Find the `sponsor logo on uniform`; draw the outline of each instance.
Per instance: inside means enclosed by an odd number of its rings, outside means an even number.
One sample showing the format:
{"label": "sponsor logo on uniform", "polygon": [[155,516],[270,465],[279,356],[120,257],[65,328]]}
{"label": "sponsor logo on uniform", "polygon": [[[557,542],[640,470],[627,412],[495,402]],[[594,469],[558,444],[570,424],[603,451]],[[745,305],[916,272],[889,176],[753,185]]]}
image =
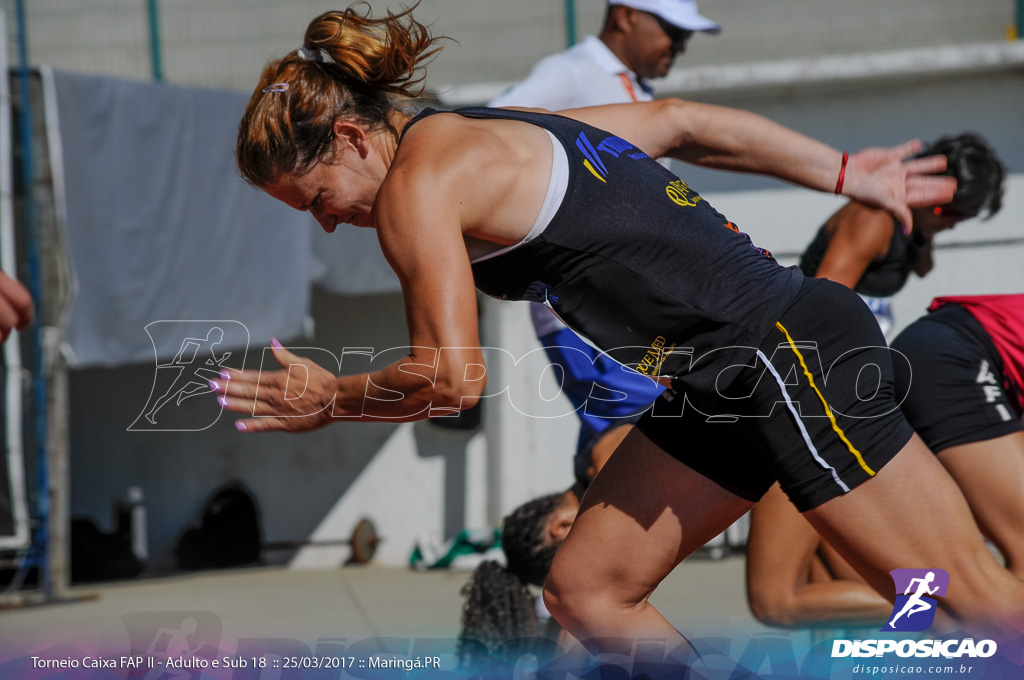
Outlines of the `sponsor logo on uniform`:
{"label": "sponsor logo on uniform", "polygon": [[672,344],[666,348],[666,344],[667,340],[663,336],[659,336],[652,341],[649,349],[634,370],[649,377],[658,376],[664,363],[667,358],[675,349],[676,345]]}
{"label": "sponsor logo on uniform", "polygon": [[604,139],[595,147],[586,136],[585,132],[580,132],[575,144],[584,156],[584,166],[598,179],[603,182],[607,182],[609,171],[600,157],[599,151],[609,154],[615,158],[619,158],[624,154],[632,160],[639,160],[649,158],[649,155],[634,147],[631,143],[617,136],[610,136]]}
{"label": "sponsor logo on uniform", "polygon": [[995,375],[991,370],[990,363],[986,360],[982,360],[979,367],[979,372],[976,380],[977,384],[981,385],[984,395],[986,404],[993,404],[1002,422],[1007,422],[1013,419],[1012,415],[1004,402],[1005,400],[1003,391],[1001,386]]}
{"label": "sponsor logo on uniform", "polygon": [[682,180],[678,179],[671,182],[666,188],[666,194],[672,202],[678,205],[686,207],[694,207],[703,199]]}
{"label": "sponsor logo on uniform", "polygon": [[597,151],[589,140],[584,132],[581,131],[576,141],[576,147],[580,150],[584,157],[584,166],[596,177],[603,182],[607,182],[608,171]]}
{"label": "sponsor logo on uniform", "polygon": [[[621,156],[622,154],[635,148],[632,144],[621,138],[616,136],[611,136],[604,139],[597,147],[598,151],[603,151],[617,158]],[[629,155],[631,159],[637,154]],[[642,154],[641,157],[647,157],[646,154]]]}

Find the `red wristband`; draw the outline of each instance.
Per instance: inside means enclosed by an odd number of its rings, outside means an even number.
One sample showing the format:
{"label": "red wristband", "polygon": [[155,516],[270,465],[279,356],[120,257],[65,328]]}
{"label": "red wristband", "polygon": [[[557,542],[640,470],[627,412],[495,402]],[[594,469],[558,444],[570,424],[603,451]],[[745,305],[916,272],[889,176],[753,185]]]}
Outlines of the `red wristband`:
{"label": "red wristband", "polygon": [[841,167],[835,189],[833,193],[837,195],[841,194],[844,182],[847,163],[849,155],[847,151],[843,151]]}

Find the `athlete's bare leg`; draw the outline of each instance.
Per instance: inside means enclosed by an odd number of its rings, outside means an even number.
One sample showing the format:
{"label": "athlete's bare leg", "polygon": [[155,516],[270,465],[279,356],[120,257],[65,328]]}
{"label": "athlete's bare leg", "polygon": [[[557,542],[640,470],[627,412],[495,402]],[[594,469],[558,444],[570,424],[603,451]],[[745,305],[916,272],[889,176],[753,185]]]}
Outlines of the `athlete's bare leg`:
{"label": "athlete's bare leg", "polygon": [[731,493],[669,456],[635,428],[617,449],[587,491],[575,523],[555,560],[545,585],[544,600],[553,616],[595,654],[602,650],[601,638],[652,638],[666,640],[668,650],[686,643],[674,627],[647,600],[661,580],[684,558],[723,531],[750,508],[752,503]]}
{"label": "athlete's bare leg", "polygon": [[804,514],[811,523],[875,589],[891,598],[894,594],[889,570],[900,567],[941,568],[950,573],[949,595],[941,599],[942,605],[968,632],[1000,640],[1019,639],[1024,630],[1024,584],[997,563],[988,551],[962,494],[953,480],[916,434],[899,454],[873,478],[844,495],[833,499]]}
{"label": "athlete's bare leg", "polygon": [[984,535],[989,538],[1004,557],[1007,569],[1020,579],[1024,579],[1024,431],[988,440],[950,447],[938,453],[938,459],[954,478],[963,492]]}

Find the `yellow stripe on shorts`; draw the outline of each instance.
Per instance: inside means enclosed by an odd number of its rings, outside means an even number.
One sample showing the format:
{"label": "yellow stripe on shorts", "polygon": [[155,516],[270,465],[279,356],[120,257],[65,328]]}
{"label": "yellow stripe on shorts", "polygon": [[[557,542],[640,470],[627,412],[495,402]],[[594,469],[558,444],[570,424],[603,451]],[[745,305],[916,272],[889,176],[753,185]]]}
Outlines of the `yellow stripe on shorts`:
{"label": "yellow stripe on shorts", "polygon": [[776,327],[783,332],[791,348],[797,356],[811,387],[818,396],[831,423],[833,429],[855,457],[863,470],[870,476],[875,476],[876,472],[871,469],[864,460],[862,455],[853,445],[839,426],[825,398],[816,385],[802,355],[788,332],[782,324],[777,322]]}

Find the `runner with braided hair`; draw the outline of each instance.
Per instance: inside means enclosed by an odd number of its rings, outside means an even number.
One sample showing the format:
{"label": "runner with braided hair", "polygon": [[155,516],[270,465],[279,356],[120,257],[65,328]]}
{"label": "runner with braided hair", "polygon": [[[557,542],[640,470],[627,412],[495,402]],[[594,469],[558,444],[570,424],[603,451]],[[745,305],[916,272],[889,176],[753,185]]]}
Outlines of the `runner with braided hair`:
{"label": "runner with braided hair", "polygon": [[[567,492],[547,495],[530,501],[515,509],[503,522],[501,541],[506,560],[505,566],[493,560],[481,562],[461,592],[465,599],[462,612],[462,629],[459,640],[476,640],[493,652],[497,646],[510,641],[548,635],[552,632],[543,629],[549,616],[528,586],[542,587],[555,555],[573,522],[579,503]],[[460,641],[459,655],[463,665],[472,666],[477,660],[473,658],[474,646]],[[516,660],[525,650],[504,649],[503,660]]]}

